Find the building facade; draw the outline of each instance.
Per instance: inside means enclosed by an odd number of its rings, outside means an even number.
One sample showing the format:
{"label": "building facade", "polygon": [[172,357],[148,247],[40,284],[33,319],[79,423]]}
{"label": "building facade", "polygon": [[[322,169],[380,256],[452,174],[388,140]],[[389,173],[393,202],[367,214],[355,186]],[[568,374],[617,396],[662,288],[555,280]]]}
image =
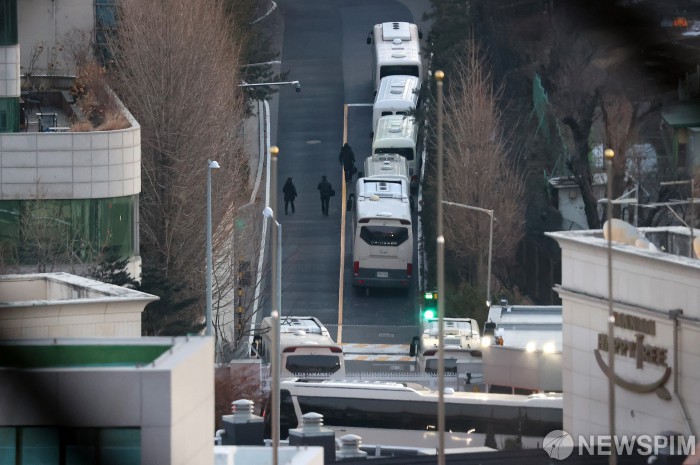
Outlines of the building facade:
{"label": "building facade", "polygon": [[77,72],[70,48],[97,42],[96,56],[103,55],[105,38],[113,24],[114,6],[112,1],[71,0],[66,2],[53,2],[49,0],[1,0],[3,4],[0,32],[0,222],[0,265],[15,267],[15,271],[24,271],[21,267],[39,265],[38,271],[49,271],[92,261],[106,251],[128,262],[127,269],[134,278],[140,278],[138,200],[141,189],[141,137],[139,124],[117,100],[128,126],[121,129],[72,132],[71,124],[77,114],[74,100],[69,90]]}
{"label": "building facade", "polygon": [[210,465],[214,464],[213,441],[214,409],[214,354],[212,337],[169,337],[165,338],[109,339],[50,339],[23,341],[0,341],[0,464],[38,463],[59,465],[67,463],[169,465]]}
{"label": "building facade", "polygon": [[547,233],[559,243],[562,253],[562,283],[556,288],[563,302],[563,364],[564,428],[573,437],[610,433],[609,416],[608,382],[611,376],[615,383],[614,417],[616,435],[651,434],[674,432],[687,436],[698,433],[697,426],[700,419],[700,399],[698,395],[700,358],[700,306],[700,260],[693,256],[689,230],[681,227],[661,228],[639,228],[653,246],[644,248],[613,241],[611,249],[612,277],[612,309],[614,313],[614,372],[608,366],[608,332],[609,310],[608,287],[608,244],[600,230]]}

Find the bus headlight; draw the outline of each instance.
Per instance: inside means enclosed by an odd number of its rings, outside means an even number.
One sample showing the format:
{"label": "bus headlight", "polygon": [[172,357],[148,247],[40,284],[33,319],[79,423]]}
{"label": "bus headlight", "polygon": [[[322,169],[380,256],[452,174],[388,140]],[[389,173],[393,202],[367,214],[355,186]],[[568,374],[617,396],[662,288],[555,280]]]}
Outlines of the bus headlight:
{"label": "bus headlight", "polygon": [[489,347],[493,342],[492,337],[490,336],[485,336],[481,339],[481,343],[482,347]]}

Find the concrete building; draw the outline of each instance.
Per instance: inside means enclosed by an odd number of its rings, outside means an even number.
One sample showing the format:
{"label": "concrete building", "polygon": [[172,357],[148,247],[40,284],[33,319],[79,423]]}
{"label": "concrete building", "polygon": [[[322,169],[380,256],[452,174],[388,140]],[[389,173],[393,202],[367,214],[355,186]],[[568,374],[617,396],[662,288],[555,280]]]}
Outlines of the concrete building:
{"label": "concrete building", "polygon": [[42,274],[10,275],[0,275],[0,339],[17,339],[59,337],[99,337],[103,338],[120,337],[137,338],[141,336],[141,314],[148,303],[158,299],[158,297],[123,287],[108,284],[86,278],[65,273],[46,273]]}
{"label": "concrete building", "polygon": [[[612,242],[612,297],[615,320],[614,331],[615,430],[617,435],[650,434],[673,431],[683,435],[698,434],[697,426],[700,419],[700,398],[697,393],[700,382],[700,348],[697,343],[700,338],[700,260],[692,256],[689,229],[681,227],[639,228],[653,246],[640,247],[617,241]],[[608,254],[607,241],[600,230],[547,233],[560,244],[562,252],[562,283],[556,288],[563,302],[563,361],[564,429],[574,437],[609,433],[608,410],[608,379],[611,374],[608,364]],[[647,242],[638,238],[633,242],[641,245]]]}
{"label": "concrete building", "polygon": [[214,353],[212,339],[207,337],[158,337],[127,339],[52,339],[13,341],[0,341],[0,464],[27,463],[57,464],[62,463],[177,465],[210,465],[214,464],[213,441],[214,411]]}
{"label": "concrete building", "polygon": [[129,126],[123,129],[103,131],[70,132],[71,120],[77,113],[70,89],[76,70],[67,43],[77,41],[79,31],[85,41],[94,37],[103,41],[114,18],[113,1],[94,2],[87,0],[72,0],[67,2],[0,0],[5,15],[0,40],[0,221],[3,225],[0,235],[4,265],[18,268],[46,261],[48,257],[38,257],[32,245],[37,243],[48,244],[43,250],[51,255],[49,266],[65,265],[66,257],[72,257],[74,263],[90,262],[100,250],[108,248],[121,258],[128,259],[128,270],[135,279],[140,277],[138,219],[138,200],[141,189],[141,137],[139,124],[123,106],[122,113]]}

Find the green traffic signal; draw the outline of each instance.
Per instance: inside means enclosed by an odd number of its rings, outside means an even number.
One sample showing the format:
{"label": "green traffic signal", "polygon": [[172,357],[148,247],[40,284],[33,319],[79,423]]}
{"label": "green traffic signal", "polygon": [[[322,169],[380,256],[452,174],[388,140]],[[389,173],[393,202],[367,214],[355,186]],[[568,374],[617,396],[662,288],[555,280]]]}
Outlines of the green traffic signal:
{"label": "green traffic signal", "polygon": [[438,297],[437,292],[433,291],[424,292],[423,299],[423,308],[424,306],[423,315],[423,320],[430,320],[435,318],[437,313],[437,301]]}

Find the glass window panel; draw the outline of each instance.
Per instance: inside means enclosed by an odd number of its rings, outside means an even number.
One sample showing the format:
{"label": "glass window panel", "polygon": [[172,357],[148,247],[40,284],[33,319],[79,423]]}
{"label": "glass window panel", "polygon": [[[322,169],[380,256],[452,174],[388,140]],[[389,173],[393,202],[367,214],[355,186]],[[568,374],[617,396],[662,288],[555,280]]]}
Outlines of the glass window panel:
{"label": "glass window panel", "polygon": [[0,464],[14,464],[16,460],[16,427],[2,427],[0,430]]}
{"label": "glass window panel", "polygon": [[59,434],[58,429],[47,427],[25,427],[20,429],[21,445],[21,465],[59,465]]}
{"label": "glass window panel", "polygon": [[105,428],[100,431],[100,447],[99,456],[101,465],[140,465],[141,445],[141,433],[139,428]]}

